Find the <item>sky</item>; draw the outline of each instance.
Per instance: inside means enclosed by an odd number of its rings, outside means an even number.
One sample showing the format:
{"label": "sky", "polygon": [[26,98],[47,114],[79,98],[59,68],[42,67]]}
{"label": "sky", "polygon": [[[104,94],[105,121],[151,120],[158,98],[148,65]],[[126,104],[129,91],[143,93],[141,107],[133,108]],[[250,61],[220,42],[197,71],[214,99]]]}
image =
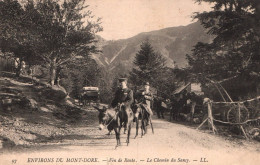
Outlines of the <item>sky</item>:
{"label": "sky", "polygon": [[194,12],[201,12],[210,10],[210,5],[205,3],[205,4],[200,5],[194,2],[194,0],[87,0],[87,4],[90,5],[89,8],[93,13],[97,17],[101,17],[102,19],[103,32],[100,32],[97,34],[107,40],[113,40],[129,38],[142,32],[147,32],[161,29],[169,27],[184,26],[192,23],[192,16]]}

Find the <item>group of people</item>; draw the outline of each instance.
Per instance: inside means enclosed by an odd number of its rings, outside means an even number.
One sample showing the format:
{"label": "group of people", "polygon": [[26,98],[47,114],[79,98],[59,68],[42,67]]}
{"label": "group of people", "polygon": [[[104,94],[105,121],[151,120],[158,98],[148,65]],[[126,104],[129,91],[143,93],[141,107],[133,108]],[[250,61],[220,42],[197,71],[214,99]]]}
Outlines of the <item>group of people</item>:
{"label": "group of people", "polygon": [[[113,100],[111,104],[112,107],[115,108],[120,104],[123,109],[127,111],[131,111],[131,107],[135,100],[133,90],[127,87],[127,79],[125,78],[120,78],[119,81],[119,87],[115,93],[114,99]],[[154,114],[153,113],[151,109],[151,101],[153,100],[153,96],[150,90],[150,86],[148,81],[144,85],[144,90],[135,94],[136,97],[137,95],[139,99],[142,103],[142,106],[148,113],[150,117]]]}
{"label": "group of people", "polygon": [[[142,108],[144,108],[148,113],[150,117],[153,115],[152,108],[151,110],[152,103],[155,107],[159,119],[160,117],[164,118],[163,112],[167,109],[162,107],[162,103],[163,101],[161,99],[155,98],[150,90],[150,86],[149,82],[145,82],[144,86],[144,90],[135,92],[135,95],[134,93],[131,89],[127,87],[127,79],[125,78],[120,78],[119,81],[119,86],[116,92],[113,100],[111,104],[112,108],[116,108],[118,104],[121,104],[122,108],[126,110],[127,111],[131,111],[131,107],[134,103],[139,102],[137,103],[142,103]],[[183,90],[183,91],[173,96],[168,102],[164,101],[170,105],[171,106],[169,106],[171,114],[170,115],[172,119],[178,120],[180,113],[181,112],[187,114],[185,113],[190,113],[194,114],[194,106],[191,110],[189,106],[188,107],[189,102],[196,103],[200,105],[202,105],[202,97],[198,97],[193,93],[189,93],[185,90]]]}

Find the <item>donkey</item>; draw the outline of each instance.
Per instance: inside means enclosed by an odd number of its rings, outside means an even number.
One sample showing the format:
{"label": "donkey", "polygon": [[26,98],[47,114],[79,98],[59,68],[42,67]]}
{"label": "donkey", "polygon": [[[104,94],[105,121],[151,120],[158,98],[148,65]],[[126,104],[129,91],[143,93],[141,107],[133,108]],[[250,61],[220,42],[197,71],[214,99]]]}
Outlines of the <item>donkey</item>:
{"label": "donkey", "polygon": [[124,130],[124,134],[126,130],[128,130],[127,134],[127,138],[126,142],[128,147],[130,141],[131,127],[131,126],[133,122],[134,117],[133,112],[131,108],[124,107],[122,104],[118,104],[117,108],[116,109],[116,110],[118,114],[118,115],[116,120],[119,127],[118,126],[119,138],[120,140],[120,131],[122,127],[126,128]]}
{"label": "donkey", "polygon": [[138,135],[139,125],[139,119],[141,122],[141,137],[145,135],[147,132],[147,127],[149,122],[150,122],[152,130],[152,133],[154,133],[154,131],[151,119],[149,113],[144,109],[146,108],[142,107],[142,103],[138,103],[133,105],[133,111],[135,115],[135,119],[134,119],[136,123],[136,132],[135,139]]}
{"label": "donkey", "polygon": [[119,110],[117,110],[113,108],[107,108],[105,107],[101,108],[94,106],[93,107],[99,111],[99,116],[98,114],[99,122],[99,129],[102,130],[107,127],[108,130],[110,131],[114,130],[116,137],[117,143],[116,148],[121,145],[120,137],[120,133],[121,129],[123,126],[128,129],[127,140],[126,139],[127,145],[128,145],[130,141],[129,139],[131,130],[131,124],[133,120],[133,114],[132,117],[126,114],[128,113],[120,107],[119,108],[118,106]]}

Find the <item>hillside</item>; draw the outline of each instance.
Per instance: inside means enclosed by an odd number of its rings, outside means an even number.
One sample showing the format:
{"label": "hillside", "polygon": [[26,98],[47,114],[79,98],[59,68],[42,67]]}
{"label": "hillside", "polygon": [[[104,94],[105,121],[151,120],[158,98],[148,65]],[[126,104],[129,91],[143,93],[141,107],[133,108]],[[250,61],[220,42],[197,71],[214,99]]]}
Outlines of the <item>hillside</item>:
{"label": "hillside", "polygon": [[112,69],[119,65],[123,65],[127,68],[132,68],[132,62],[134,58],[136,53],[140,48],[140,44],[144,41],[148,39],[151,43],[155,50],[159,51],[167,60],[167,64],[169,67],[173,67],[175,62],[180,67],[185,67],[187,64],[186,58],[186,54],[190,53],[194,45],[198,42],[211,42],[212,38],[211,36],[207,35],[206,30],[201,26],[199,22],[197,22],[186,26],[172,27],[150,32],[141,33],[131,38],[113,41],[106,41],[102,40],[102,44],[103,54],[95,57],[96,61],[101,65],[105,66]]}
{"label": "hillside", "polygon": [[[31,78],[23,77],[16,78],[14,74],[6,72],[0,72],[0,145],[0,153],[3,152],[2,149],[9,149],[23,147],[27,147],[46,144],[48,142],[56,142],[66,137],[71,135],[73,130],[66,129],[67,126],[75,125],[79,122],[82,124],[87,125],[93,122],[83,119],[86,115],[90,116],[93,115],[80,109],[65,99],[66,95],[63,91],[56,87],[51,87],[40,82],[35,81],[32,83],[30,79]],[[11,99],[11,104],[3,104],[3,101],[7,99]]]}

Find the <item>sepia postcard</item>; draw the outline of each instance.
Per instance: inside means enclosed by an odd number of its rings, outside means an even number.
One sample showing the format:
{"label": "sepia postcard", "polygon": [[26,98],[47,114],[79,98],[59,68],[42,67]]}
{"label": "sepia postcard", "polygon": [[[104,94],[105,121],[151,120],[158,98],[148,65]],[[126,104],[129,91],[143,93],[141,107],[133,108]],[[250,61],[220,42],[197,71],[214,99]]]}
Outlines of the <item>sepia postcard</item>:
{"label": "sepia postcard", "polygon": [[260,161],[260,27],[260,0],[254,0],[52,0],[0,0],[0,165],[122,165],[164,165],[168,164],[179,165],[258,165]]}

